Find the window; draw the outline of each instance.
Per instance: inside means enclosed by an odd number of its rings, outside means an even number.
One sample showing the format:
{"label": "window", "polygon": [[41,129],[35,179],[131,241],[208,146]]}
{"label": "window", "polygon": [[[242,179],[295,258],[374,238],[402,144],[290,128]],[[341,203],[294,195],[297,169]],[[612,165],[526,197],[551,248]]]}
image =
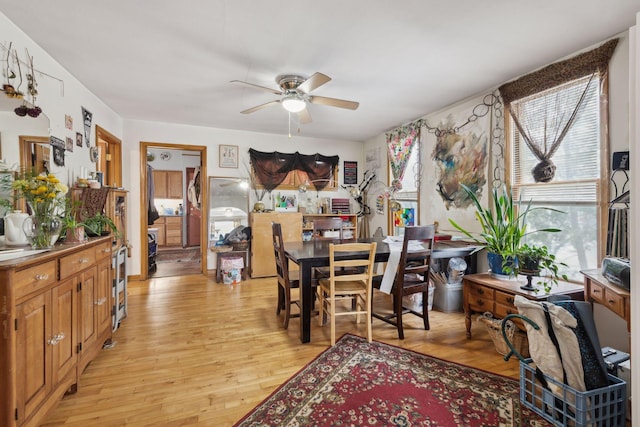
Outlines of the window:
{"label": "window", "polygon": [[558,233],[534,233],[526,238],[526,243],[545,244],[559,260],[569,265],[567,273],[572,280],[581,281],[580,270],[597,266],[602,223],[600,210],[602,190],[607,181],[603,179],[601,164],[604,153],[601,130],[600,89],[603,85],[599,74],[595,74],[590,83],[590,75],[511,102],[511,111],[525,110],[537,117],[548,117],[541,120],[528,120],[527,132],[539,141],[544,140],[543,132],[549,132],[549,121],[571,112],[584,92],[585,97],[575,119],[551,160],[556,165],[555,176],[548,182],[535,182],[531,171],[539,162],[525,142],[511,116],[509,140],[512,148],[511,163],[511,181],[514,198],[520,198],[523,204],[531,201],[531,206],[544,206],[559,210],[565,213],[542,210],[534,211],[527,219],[529,231],[544,228],[557,228],[563,230]]}
{"label": "window", "polygon": [[[403,235],[405,226],[414,226],[419,225],[419,198],[420,172],[420,165],[418,161],[420,157],[420,140],[418,139],[415,143],[410,156],[407,162],[406,171],[401,181],[402,187],[389,202],[390,213],[389,217],[391,234],[396,236]],[[394,200],[399,204],[399,209],[393,210]],[[391,173],[389,175],[391,180]]]}

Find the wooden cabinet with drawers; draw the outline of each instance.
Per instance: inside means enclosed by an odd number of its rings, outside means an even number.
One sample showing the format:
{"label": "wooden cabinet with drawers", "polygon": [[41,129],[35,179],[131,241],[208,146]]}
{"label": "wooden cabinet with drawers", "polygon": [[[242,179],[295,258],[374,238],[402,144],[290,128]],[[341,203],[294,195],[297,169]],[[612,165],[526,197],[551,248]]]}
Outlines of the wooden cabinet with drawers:
{"label": "wooden cabinet with drawers", "polygon": [[158,246],[182,246],[182,216],[162,216],[154,222],[153,227],[158,229]]}
{"label": "wooden cabinet with drawers", "polygon": [[522,290],[521,288],[524,284],[517,280],[505,280],[496,278],[487,273],[466,275],[463,278],[463,307],[465,314],[465,324],[468,338],[471,338],[471,317],[473,313],[490,313],[496,318],[502,318],[509,314],[519,313],[514,304],[515,295],[519,295],[528,299],[539,301],[544,301],[551,295],[565,295],[577,300],[583,300],[584,286],[566,282],[560,282],[552,287],[551,293],[547,294],[542,291],[537,292]]}
{"label": "wooden cabinet with drawers", "polygon": [[111,237],[100,237],[78,245],[59,245],[49,252],[0,262],[0,326],[3,330],[0,334],[0,426],[39,425],[67,391],[75,391],[79,377],[86,366],[97,354],[105,342],[111,339],[111,298],[110,285]]}
{"label": "wooden cabinet with drawers", "polygon": [[606,307],[617,315],[624,319],[627,323],[628,331],[630,332],[631,323],[630,308],[630,292],[609,282],[600,272],[598,269],[582,271],[585,286],[584,291],[584,296],[586,301],[598,303]]}

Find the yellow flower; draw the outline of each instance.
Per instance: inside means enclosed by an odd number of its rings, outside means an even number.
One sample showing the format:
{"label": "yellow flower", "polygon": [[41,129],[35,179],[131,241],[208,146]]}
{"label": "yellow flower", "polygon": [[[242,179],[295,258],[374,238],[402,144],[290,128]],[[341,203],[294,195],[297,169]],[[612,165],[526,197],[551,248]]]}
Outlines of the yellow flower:
{"label": "yellow flower", "polygon": [[64,208],[64,196],[68,191],[68,187],[59,180],[54,174],[42,175],[35,175],[27,173],[20,178],[14,181],[12,186],[16,191],[16,195],[25,199],[36,213],[51,215],[62,213]]}
{"label": "yellow flower", "polygon": [[68,186],[59,182],[59,179],[57,183],[56,181],[54,188],[57,189],[55,190],[62,194],[66,194],[68,191]]}

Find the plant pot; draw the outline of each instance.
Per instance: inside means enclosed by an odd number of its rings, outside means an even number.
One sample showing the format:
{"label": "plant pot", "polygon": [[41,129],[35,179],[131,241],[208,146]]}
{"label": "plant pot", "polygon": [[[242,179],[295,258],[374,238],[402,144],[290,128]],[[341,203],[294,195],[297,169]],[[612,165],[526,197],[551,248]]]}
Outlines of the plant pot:
{"label": "plant pot", "polygon": [[80,226],[81,227],[69,228],[67,230],[65,242],[68,243],[83,243],[86,241],[84,227]]}
{"label": "plant pot", "polygon": [[[505,272],[503,267],[504,261],[504,257],[500,254],[489,252],[487,254],[487,258],[491,274],[491,275],[500,277],[509,276],[509,273]],[[517,260],[511,259],[508,263],[513,270],[517,265]]]}
{"label": "plant pot", "polygon": [[537,275],[540,271],[539,262],[536,260],[529,259],[525,259],[520,261],[520,271],[524,274],[528,274]]}

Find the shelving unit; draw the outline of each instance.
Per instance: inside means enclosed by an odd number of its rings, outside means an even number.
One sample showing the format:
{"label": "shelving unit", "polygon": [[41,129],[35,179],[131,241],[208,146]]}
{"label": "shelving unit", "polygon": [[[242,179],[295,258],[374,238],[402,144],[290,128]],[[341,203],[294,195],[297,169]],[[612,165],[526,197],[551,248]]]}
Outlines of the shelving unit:
{"label": "shelving unit", "polygon": [[357,214],[303,214],[303,239],[306,232],[310,236],[313,230],[313,222],[315,219],[328,218],[334,218],[338,217],[343,219],[343,237],[346,239],[354,239],[358,237],[357,222]]}
{"label": "shelving unit", "polygon": [[118,329],[121,320],[127,316],[127,307],[128,303],[127,298],[127,278],[126,269],[127,247],[123,245],[115,254],[112,258],[112,269],[115,273],[112,285],[112,299],[113,303],[112,310],[112,329],[114,333]]}

